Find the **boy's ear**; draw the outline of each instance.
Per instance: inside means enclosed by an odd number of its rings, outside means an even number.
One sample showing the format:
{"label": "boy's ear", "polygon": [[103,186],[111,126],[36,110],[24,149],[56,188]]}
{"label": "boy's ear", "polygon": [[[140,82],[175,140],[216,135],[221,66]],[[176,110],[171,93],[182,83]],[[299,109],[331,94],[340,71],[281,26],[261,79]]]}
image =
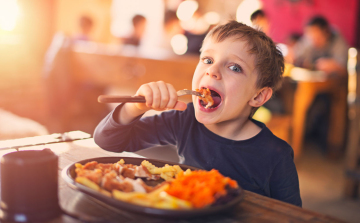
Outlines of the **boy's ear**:
{"label": "boy's ear", "polygon": [[268,101],[271,97],[273,92],[271,88],[267,87],[265,87],[258,91],[257,94],[249,101],[249,105],[253,107],[259,107],[261,106]]}

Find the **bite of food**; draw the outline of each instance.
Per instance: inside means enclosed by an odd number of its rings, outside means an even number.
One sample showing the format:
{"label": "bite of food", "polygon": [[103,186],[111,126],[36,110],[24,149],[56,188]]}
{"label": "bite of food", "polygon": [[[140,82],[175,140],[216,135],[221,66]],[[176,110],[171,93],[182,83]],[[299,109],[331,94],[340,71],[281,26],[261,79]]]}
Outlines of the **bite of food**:
{"label": "bite of food", "polygon": [[203,88],[199,89],[196,89],[196,91],[201,93],[202,94],[201,98],[199,95],[200,103],[200,105],[207,109],[213,109],[217,107],[221,104],[222,99],[219,93],[214,90],[208,89],[210,88]]}

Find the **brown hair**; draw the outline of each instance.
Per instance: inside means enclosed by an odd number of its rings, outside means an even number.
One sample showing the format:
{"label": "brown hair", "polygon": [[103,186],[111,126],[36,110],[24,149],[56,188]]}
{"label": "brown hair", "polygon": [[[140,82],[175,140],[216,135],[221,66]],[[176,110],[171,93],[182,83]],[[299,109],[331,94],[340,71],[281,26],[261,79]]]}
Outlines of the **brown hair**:
{"label": "brown hair", "polygon": [[[248,44],[249,49],[248,52],[255,55],[255,68],[258,74],[257,84],[256,84],[259,89],[266,87],[273,89],[273,91],[277,90],[281,85],[282,80],[282,76],[284,69],[284,59],[282,54],[270,37],[261,31],[255,29],[239,22],[232,20],[225,24],[217,26],[210,31],[205,37],[204,41],[212,36],[216,41],[220,42],[230,37],[234,37],[238,39],[245,40]],[[257,109],[258,108],[254,108],[251,113],[251,117]]]}

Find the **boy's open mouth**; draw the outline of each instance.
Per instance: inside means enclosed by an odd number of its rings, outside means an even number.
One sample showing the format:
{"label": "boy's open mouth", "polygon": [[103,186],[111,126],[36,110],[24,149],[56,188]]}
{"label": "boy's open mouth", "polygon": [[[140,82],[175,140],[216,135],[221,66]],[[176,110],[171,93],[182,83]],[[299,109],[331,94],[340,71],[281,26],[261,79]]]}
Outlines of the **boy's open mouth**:
{"label": "boy's open mouth", "polygon": [[[210,89],[212,100],[213,98],[213,104],[210,106],[206,106],[208,105],[207,102],[204,101],[200,99],[200,105],[205,108],[208,109],[213,109],[217,107],[221,104],[222,99],[220,95],[215,91]],[[203,89],[205,89],[204,87]]]}

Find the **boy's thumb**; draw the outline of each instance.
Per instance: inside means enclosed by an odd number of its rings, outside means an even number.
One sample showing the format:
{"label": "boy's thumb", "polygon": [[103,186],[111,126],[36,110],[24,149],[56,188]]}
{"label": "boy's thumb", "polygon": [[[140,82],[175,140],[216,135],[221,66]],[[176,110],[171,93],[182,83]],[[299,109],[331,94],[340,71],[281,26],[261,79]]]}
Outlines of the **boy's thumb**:
{"label": "boy's thumb", "polygon": [[186,109],[187,108],[187,104],[181,101],[177,101],[177,103],[175,105],[174,110],[178,110],[182,111]]}

